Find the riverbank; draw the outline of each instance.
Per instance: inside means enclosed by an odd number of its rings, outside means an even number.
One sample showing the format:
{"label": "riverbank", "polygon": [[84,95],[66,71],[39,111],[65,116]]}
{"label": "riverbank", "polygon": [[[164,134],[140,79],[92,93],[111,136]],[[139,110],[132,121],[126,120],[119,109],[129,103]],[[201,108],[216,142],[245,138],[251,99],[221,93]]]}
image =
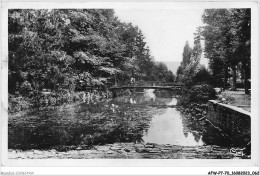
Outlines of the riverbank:
{"label": "riverbank", "polygon": [[[31,96],[13,95],[9,95],[8,98],[8,112],[9,114],[13,114],[33,109],[42,109],[46,108],[47,109],[51,109],[56,107],[76,104],[85,102],[88,104],[94,104],[103,102],[111,98],[112,98],[112,92],[108,90],[98,90],[80,91],[78,92],[65,90],[52,92],[49,90],[50,91],[42,92],[33,92],[29,95]],[[119,90],[117,91],[119,96],[129,95],[130,94],[129,90]]]}
{"label": "riverbank", "polygon": [[[133,143],[113,143],[115,144],[97,145],[92,147],[88,149],[84,149],[84,146],[78,146],[71,150],[60,152],[54,149],[50,150],[29,150],[25,151],[9,149],[8,155],[9,159],[106,159],[104,158],[111,159],[115,158],[118,159],[250,159],[250,156],[243,155],[239,155],[235,152],[230,152],[230,149],[226,147],[221,147],[216,145],[198,146],[191,146],[169,145],[162,145],[151,143],[142,144],[142,143],[137,144]],[[236,148],[237,152],[242,149]]]}

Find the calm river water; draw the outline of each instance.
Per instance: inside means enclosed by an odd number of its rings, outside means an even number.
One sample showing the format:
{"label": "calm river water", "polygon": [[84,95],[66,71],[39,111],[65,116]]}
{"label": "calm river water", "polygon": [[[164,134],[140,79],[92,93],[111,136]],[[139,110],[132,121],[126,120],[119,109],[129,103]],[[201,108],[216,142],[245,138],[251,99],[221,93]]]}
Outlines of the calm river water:
{"label": "calm river water", "polygon": [[75,105],[70,105],[49,109],[35,110],[20,114],[9,116],[9,123],[8,140],[9,148],[14,149],[29,149],[36,148],[40,149],[55,148],[63,146],[71,146],[86,145],[84,146],[99,145],[117,142],[149,142],[161,144],[168,144],[188,146],[213,144],[218,145],[230,145],[230,142],[215,130],[209,127],[202,127],[199,123],[184,116],[173,105],[177,104],[178,99],[169,92],[165,91],[145,90],[144,92],[136,92],[129,96],[118,97],[98,104],[92,104],[82,103]]}

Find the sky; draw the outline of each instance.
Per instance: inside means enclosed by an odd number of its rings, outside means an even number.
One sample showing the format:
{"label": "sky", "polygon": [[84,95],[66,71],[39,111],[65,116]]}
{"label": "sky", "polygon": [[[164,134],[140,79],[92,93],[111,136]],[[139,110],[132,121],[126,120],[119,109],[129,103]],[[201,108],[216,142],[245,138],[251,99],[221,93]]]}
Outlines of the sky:
{"label": "sky", "polygon": [[[187,40],[192,48],[193,44],[194,34],[196,31],[196,27],[203,25],[201,18],[204,9],[166,9],[162,10],[158,9],[115,9],[115,13],[121,21],[127,22],[131,22],[133,25],[137,25],[142,31],[146,39],[147,44],[150,48],[151,54],[155,59],[157,61],[172,61],[181,62],[184,45]],[[201,64],[207,64],[206,60],[207,59],[201,58]]]}

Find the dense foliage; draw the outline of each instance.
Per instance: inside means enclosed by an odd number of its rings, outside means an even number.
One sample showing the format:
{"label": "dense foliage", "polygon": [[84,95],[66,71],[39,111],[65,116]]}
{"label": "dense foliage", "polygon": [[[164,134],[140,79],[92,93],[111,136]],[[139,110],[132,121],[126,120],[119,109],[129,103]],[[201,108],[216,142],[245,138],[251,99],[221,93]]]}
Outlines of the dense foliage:
{"label": "dense foliage", "polygon": [[251,42],[250,38],[251,24],[251,13],[250,9],[208,9],[204,11],[202,18],[205,25],[203,28],[202,35],[205,41],[205,55],[209,60],[209,66],[212,72],[215,82],[215,86],[219,86],[227,88],[228,80],[230,76],[230,70],[232,75],[232,84],[231,86],[232,90],[236,90],[236,85],[238,77],[244,81],[245,94],[249,94],[248,87],[249,89],[248,79],[250,79],[251,59]]}
{"label": "dense foliage", "polygon": [[116,82],[129,82],[132,77],[137,80],[166,81],[174,81],[174,76],[163,63],[156,64],[153,58],[145,41],[141,30],[130,23],[121,22],[115,15],[113,10],[109,9],[54,9],[50,10],[44,9],[35,10],[29,9],[22,10],[9,10],[8,25],[9,66],[8,79],[9,93],[13,94],[17,91],[24,96],[28,96],[32,92],[38,92],[44,89],[48,89],[54,91],[65,89],[71,91],[81,90],[85,87],[96,86],[103,86],[103,88]]}
{"label": "dense foliage", "polygon": [[[237,85],[241,85],[242,81],[244,82],[242,87],[245,88],[245,94],[249,93],[250,84],[251,54],[251,42],[250,38],[251,22],[251,14],[250,9],[206,9],[202,15],[202,19],[205,25],[198,28],[195,34],[193,50],[191,49],[188,43],[184,46],[183,55],[183,59],[177,71],[177,80],[185,83],[189,85],[193,85],[203,83],[211,84],[213,86],[227,88],[229,87],[228,82],[231,86],[231,90],[236,90]],[[199,64],[199,60],[202,52],[200,40],[205,40],[205,46],[204,50],[205,56],[209,61],[209,70]]]}
{"label": "dense foliage", "polygon": [[185,94],[179,98],[178,104],[184,106],[184,107],[191,104],[189,103],[201,103],[199,104],[207,103],[207,101],[211,99],[215,99],[216,97],[216,93],[213,87],[207,84],[199,84],[197,85],[192,86],[189,88],[185,88],[184,90]]}

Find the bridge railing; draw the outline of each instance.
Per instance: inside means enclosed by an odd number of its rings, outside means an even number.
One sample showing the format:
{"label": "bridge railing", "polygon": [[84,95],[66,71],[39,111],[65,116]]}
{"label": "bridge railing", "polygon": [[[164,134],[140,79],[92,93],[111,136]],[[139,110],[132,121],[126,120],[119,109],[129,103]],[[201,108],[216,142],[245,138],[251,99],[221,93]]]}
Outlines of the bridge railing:
{"label": "bridge railing", "polygon": [[115,84],[116,83],[111,83],[106,86],[111,87],[117,87],[130,86],[134,86],[132,87],[137,86],[168,86],[181,87],[182,85],[183,84],[172,82],[167,82],[151,81],[140,81],[132,82],[128,81],[130,82],[123,82]]}

